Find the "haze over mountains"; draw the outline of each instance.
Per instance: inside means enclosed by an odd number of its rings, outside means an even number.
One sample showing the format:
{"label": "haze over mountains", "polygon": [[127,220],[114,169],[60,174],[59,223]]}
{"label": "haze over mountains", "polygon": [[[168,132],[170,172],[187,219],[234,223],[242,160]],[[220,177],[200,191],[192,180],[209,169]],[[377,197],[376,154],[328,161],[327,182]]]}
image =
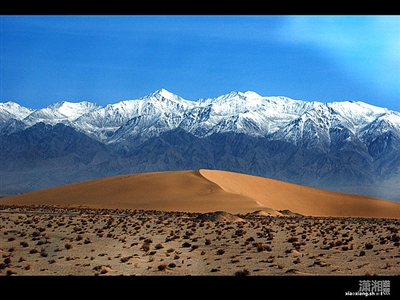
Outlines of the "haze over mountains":
{"label": "haze over mountains", "polygon": [[153,172],[115,176],[65,185],[2,198],[0,204],[23,205],[57,205],[63,207],[88,207],[114,209],[132,209],[170,211],[197,212],[225,211],[231,213],[260,213],[264,215],[282,215],[281,211],[309,216],[351,217],[400,218],[400,203],[370,197],[332,192],[288,183],[256,176],[225,171],[201,169],[189,171]]}
{"label": "haze over mountains", "polygon": [[254,92],[233,92],[218,97],[189,101],[162,89],[137,100],[126,100],[104,106],[89,102],[71,103],[66,101],[53,104],[43,109],[32,109],[23,107],[14,102],[0,103],[0,195],[10,195],[95,178],[132,173],[178,170],[213,169],[232,171],[277,179],[299,184],[344,192],[361,194],[400,201],[400,188],[397,183],[400,179],[400,113],[357,101],[346,101],[326,103],[295,100],[285,97],[263,97]]}

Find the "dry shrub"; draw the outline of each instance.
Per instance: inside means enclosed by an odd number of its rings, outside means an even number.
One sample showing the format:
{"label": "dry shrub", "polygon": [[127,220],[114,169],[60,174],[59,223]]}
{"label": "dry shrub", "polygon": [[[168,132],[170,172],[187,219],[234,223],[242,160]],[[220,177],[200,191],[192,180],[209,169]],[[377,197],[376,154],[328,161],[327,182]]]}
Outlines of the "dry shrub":
{"label": "dry shrub", "polygon": [[41,251],[40,255],[43,257],[47,257],[49,255],[45,252],[45,248],[42,248]]}
{"label": "dry shrub", "polygon": [[225,250],[221,249],[218,249],[217,251],[217,255],[221,255],[225,253]]}
{"label": "dry shrub", "polygon": [[198,248],[200,246],[196,245],[192,245],[191,248],[190,252],[191,251],[192,251]]}
{"label": "dry shrub", "polygon": [[257,248],[258,253],[259,252],[266,251],[272,251],[271,247],[260,242],[254,242],[252,245]]}
{"label": "dry shrub", "polygon": [[24,248],[29,246],[29,244],[27,242],[23,241],[19,243],[21,244],[20,245],[24,247]]}
{"label": "dry shrub", "polygon": [[187,242],[184,242],[182,245],[182,247],[187,248],[191,247],[191,244]]}
{"label": "dry shrub", "polygon": [[170,268],[175,268],[176,266],[176,264],[175,263],[171,263],[167,266]]}
{"label": "dry shrub", "polygon": [[157,250],[160,249],[165,248],[159,243],[154,246],[156,250],[157,248]]}
{"label": "dry shrub", "polygon": [[369,250],[373,248],[373,244],[371,243],[366,243],[365,245],[365,249]]}
{"label": "dry shrub", "polygon": [[6,264],[10,264],[11,262],[11,258],[10,257],[6,257],[4,260],[5,265]]}
{"label": "dry shrub", "polygon": [[233,274],[236,276],[246,276],[250,275],[250,272],[246,269],[242,269],[244,270],[237,271]]}
{"label": "dry shrub", "polygon": [[129,261],[130,258],[132,258],[132,256],[127,256],[129,257],[122,257],[121,256],[120,261],[124,263],[128,261]]}
{"label": "dry shrub", "polygon": [[150,244],[146,243],[144,243],[141,247],[142,250],[146,252],[150,250]]}

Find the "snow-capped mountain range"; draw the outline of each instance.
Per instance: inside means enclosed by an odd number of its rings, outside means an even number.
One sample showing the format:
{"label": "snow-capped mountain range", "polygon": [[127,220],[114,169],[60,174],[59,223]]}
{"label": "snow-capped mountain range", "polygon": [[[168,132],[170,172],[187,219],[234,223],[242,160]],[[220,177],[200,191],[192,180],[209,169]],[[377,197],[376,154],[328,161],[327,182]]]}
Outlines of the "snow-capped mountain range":
{"label": "snow-capped mountain range", "polygon": [[214,98],[202,99],[195,101],[186,100],[165,90],[161,89],[145,97],[135,100],[125,100],[117,103],[104,106],[88,102],[71,103],[65,101],[56,103],[44,108],[35,110],[23,107],[14,102],[0,103],[0,119],[4,128],[10,120],[17,120],[23,123],[21,130],[40,122],[51,125],[62,123],[72,127],[104,143],[118,143],[130,138],[139,136],[144,140],[178,127],[198,137],[205,137],[215,133],[230,132],[244,133],[251,136],[266,137],[288,141],[297,144],[302,143],[305,137],[330,144],[329,130],[336,128],[346,128],[353,135],[363,140],[368,136],[367,132],[372,131],[376,134],[380,134],[391,129],[400,130],[400,113],[361,102],[349,101],[328,103],[300,101],[284,97],[264,97],[252,92],[234,92]]}
{"label": "snow-capped mountain range", "polygon": [[[45,155],[29,160],[27,155],[39,147],[33,140],[21,149],[21,138],[41,133],[39,138],[48,137],[40,142],[54,145],[55,131],[68,128],[69,134],[77,135],[99,148],[103,154],[98,162],[107,163],[108,172],[99,172],[100,176],[104,175],[146,171],[161,171],[165,169],[200,168],[219,168],[275,178],[313,186],[351,191],[356,187],[392,182],[400,173],[400,113],[358,101],[344,101],[327,103],[296,100],[285,97],[265,97],[251,91],[243,92],[234,92],[214,98],[199,99],[195,101],[186,100],[162,88],[140,99],[123,101],[103,106],[88,102],[73,103],[65,101],[56,103],[41,109],[26,108],[14,102],[0,103],[0,134],[2,139],[1,156],[3,166],[8,169],[7,176],[23,169],[23,165],[27,160],[33,163],[30,170],[46,169],[50,160]],[[101,169],[93,158],[78,167],[69,166],[74,174],[92,173],[79,179],[95,177],[95,169]],[[54,164],[69,155],[85,156],[85,149],[78,155],[72,139],[58,155],[51,158]],[[202,149],[197,158],[184,156],[184,151],[195,150],[192,154]],[[161,149],[166,150],[155,159],[154,155]],[[160,164],[159,157],[171,162]],[[228,145],[227,137],[236,136]],[[254,143],[259,146],[248,149],[248,145]],[[60,173],[60,184],[72,180],[63,180]],[[280,154],[273,152],[282,147]],[[296,167],[296,173],[288,171]],[[236,150],[229,149],[236,144]],[[218,157],[224,151],[225,157]],[[221,164],[221,159],[225,161],[226,165]],[[183,141],[176,142],[184,137]],[[38,185],[33,184],[31,189]]]}

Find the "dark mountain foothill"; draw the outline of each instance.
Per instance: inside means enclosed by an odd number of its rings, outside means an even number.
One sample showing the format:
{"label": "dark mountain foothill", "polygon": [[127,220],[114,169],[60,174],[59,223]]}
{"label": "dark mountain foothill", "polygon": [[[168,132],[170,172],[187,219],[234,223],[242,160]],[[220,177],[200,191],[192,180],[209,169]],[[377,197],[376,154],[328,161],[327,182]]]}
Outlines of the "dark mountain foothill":
{"label": "dark mountain foothill", "polygon": [[349,101],[326,103],[301,101],[283,97],[265,97],[252,92],[234,92],[211,99],[187,100],[162,89],[137,100],[127,100],[103,106],[86,102],[74,103],[63,101],[42,109],[25,108],[13,102],[0,103],[0,194],[5,196],[85,180],[124,174],[161,171],[205,169],[224,170],[266,177],[319,188],[371,196],[400,201],[400,150],[400,113],[361,102]]}

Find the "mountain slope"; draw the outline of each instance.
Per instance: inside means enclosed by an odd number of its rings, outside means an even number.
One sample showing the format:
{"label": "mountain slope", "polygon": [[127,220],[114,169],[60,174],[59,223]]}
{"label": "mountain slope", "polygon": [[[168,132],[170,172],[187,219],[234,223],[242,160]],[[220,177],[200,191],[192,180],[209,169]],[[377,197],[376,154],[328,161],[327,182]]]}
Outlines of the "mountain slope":
{"label": "mountain slope", "polygon": [[[162,89],[136,100],[126,100],[103,106],[87,102],[59,102],[42,109],[29,109],[12,102],[0,103],[0,163],[4,168],[0,170],[0,175],[5,179],[0,182],[0,194],[7,194],[48,187],[69,182],[73,178],[84,179],[138,172],[201,169],[221,169],[273,178],[311,186],[400,200],[400,193],[392,183],[400,181],[400,113],[357,101],[346,101],[326,103],[295,100],[285,97],[265,97],[253,92],[233,92],[214,98],[199,99],[195,101],[187,100]],[[47,170],[57,173],[47,186],[43,176]],[[28,185],[29,173],[33,176]],[[23,190],[16,187],[30,186]]]}

